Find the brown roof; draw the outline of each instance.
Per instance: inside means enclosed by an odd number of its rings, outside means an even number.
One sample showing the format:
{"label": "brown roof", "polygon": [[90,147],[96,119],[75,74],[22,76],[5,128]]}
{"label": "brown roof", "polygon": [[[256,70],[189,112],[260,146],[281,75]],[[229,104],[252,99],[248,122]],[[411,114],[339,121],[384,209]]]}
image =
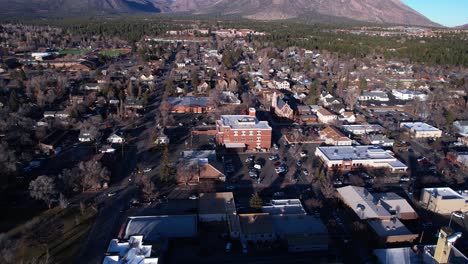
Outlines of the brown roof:
{"label": "brown roof", "polygon": [[349,141],[351,140],[347,137],[340,131],[336,128],[332,126],[329,126],[319,132],[320,136],[333,139],[335,141],[341,140],[345,141]]}
{"label": "brown roof", "polygon": [[331,112],[324,108],[320,108],[317,112],[323,115],[334,115],[332,116],[336,115],[332,113]]}
{"label": "brown roof", "polygon": [[269,234],[273,233],[273,227],[272,220],[270,215],[266,213],[260,213],[256,214],[243,214],[239,215],[239,217],[241,228],[243,234]]}

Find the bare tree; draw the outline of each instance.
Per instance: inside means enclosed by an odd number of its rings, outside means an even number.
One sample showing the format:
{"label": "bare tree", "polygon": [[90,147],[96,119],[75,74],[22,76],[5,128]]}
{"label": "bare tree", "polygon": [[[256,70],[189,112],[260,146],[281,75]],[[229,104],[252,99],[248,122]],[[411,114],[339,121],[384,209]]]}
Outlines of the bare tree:
{"label": "bare tree", "polygon": [[156,187],[155,186],[153,182],[149,176],[144,174],[140,174],[135,178],[136,183],[139,187],[144,199],[149,199],[153,197],[154,196]]}
{"label": "bare tree", "polygon": [[82,191],[84,191],[93,188],[100,188],[103,182],[109,181],[110,177],[110,173],[107,168],[103,167],[100,162],[91,160],[86,162],[81,162],[77,165],[80,171],[80,183]]}
{"label": "bare tree", "polygon": [[36,199],[44,201],[48,206],[50,208],[51,208],[51,204],[57,193],[56,187],[53,179],[50,177],[43,175],[30,182],[29,189],[31,197],[35,198]]}
{"label": "bare tree", "polygon": [[191,165],[186,163],[180,163],[177,169],[177,181],[186,185],[188,185],[191,180],[193,179],[197,172],[197,168],[195,165]]}

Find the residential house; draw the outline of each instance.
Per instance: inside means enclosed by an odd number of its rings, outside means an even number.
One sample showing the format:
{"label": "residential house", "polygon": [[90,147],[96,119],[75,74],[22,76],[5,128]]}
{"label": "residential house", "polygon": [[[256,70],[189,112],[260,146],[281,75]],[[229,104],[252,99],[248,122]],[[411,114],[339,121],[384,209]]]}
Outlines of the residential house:
{"label": "residential house", "polygon": [[154,143],[157,145],[168,145],[170,142],[170,140],[168,136],[164,133],[164,129],[160,129],[159,133]]}
{"label": "residential house", "polygon": [[221,104],[232,105],[240,105],[241,103],[237,95],[230,91],[223,91],[220,96],[221,102]]}
{"label": "residential house", "polygon": [[337,119],[337,115],[332,113],[326,109],[324,108],[319,108],[321,109],[317,110],[317,115],[319,122],[326,124],[330,124],[336,122]]}
{"label": "residential house", "polygon": [[310,106],[306,105],[301,105],[297,106],[297,113],[299,120],[302,124],[312,124],[317,122],[318,121],[318,117],[315,115]]}
{"label": "residential house", "polygon": [[85,130],[81,130],[79,135],[78,140],[81,142],[90,142],[94,140],[95,139],[94,137],[89,131]]}
{"label": "residential house", "polygon": [[394,143],[394,140],[392,139],[387,138],[386,135],[376,134],[370,134],[365,136],[365,140],[367,144],[374,145],[382,147],[393,147]]}
{"label": "residential house", "polygon": [[171,104],[171,109],[170,111],[174,113],[204,113],[210,111],[210,107],[208,105],[209,97],[199,97],[195,96],[191,97],[186,96],[184,97],[170,97],[166,100]]}
{"label": "residential house", "polygon": [[121,144],[125,142],[125,138],[121,135],[118,134],[118,133],[114,133],[112,134],[107,138],[107,142],[111,143],[112,144]]}
{"label": "residential house", "polygon": [[216,121],[216,135],[217,143],[224,146],[229,149],[260,150],[268,150],[271,148],[272,130],[267,121],[259,121],[256,117],[256,110],[253,108],[249,108],[249,115],[222,115],[220,120]]}
{"label": "residential house", "polygon": [[356,117],[354,113],[352,112],[342,112],[338,118],[339,121],[345,121],[349,123],[355,123],[356,121]]}
{"label": "residential house", "polygon": [[208,83],[204,80],[196,87],[198,93],[202,94],[206,94],[208,92],[209,88],[210,88]]}
{"label": "residential house", "polygon": [[291,89],[291,85],[289,81],[283,79],[281,80],[275,80],[274,83],[275,87],[278,89],[290,90]]}
{"label": "residential house", "polygon": [[455,121],[453,124],[453,125],[456,129],[460,135],[467,137],[468,137],[468,121]]}
{"label": "residential house", "polygon": [[319,101],[324,107],[336,104],[339,104],[342,103],[333,96],[330,93],[326,92],[322,92],[319,98]]}
{"label": "residential house", "polygon": [[276,116],[291,119],[293,119],[294,115],[294,111],[293,110],[288,103],[283,100],[280,96],[279,97],[275,91],[272,98],[272,107]]}
{"label": "residential house", "polygon": [[443,135],[441,130],[430,125],[422,122],[404,122],[400,123],[400,128],[401,128],[405,131],[407,131],[411,137],[418,139],[423,138],[439,138]]}
{"label": "residential house", "polygon": [[326,144],[330,145],[343,146],[351,146],[352,144],[352,140],[347,137],[340,131],[335,127],[333,126],[328,126],[320,131],[319,133],[320,139],[324,140]]}
{"label": "residential house", "polygon": [[421,193],[420,201],[424,208],[433,212],[446,215],[450,215],[452,212],[459,211],[465,212],[468,211],[468,190],[465,190],[457,192],[450,188],[446,187],[441,187],[439,188],[424,188]]}
{"label": "residential house", "polygon": [[387,102],[389,101],[389,97],[387,93],[383,91],[363,91],[359,98],[360,101],[374,101]]}
{"label": "residential house", "polygon": [[404,164],[388,152],[378,147],[372,146],[335,146],[333,147],[318,147],[315,152],[315,156],[319,158],[328,169],[345,171],[356,170],[364,167],[372,169],[381,168],[387,169],[394,173],[404,172],[409,168]]}

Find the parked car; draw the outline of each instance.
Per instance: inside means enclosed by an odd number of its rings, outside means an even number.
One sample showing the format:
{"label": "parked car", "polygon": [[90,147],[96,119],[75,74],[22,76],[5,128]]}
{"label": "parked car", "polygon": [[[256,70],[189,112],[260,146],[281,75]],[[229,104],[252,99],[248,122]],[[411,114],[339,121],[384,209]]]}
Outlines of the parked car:
{"label": "parked car", "polygon": [[303,169],[302,171],[305,176],[308,176],[309,174],[308,170],[307,169]]}
{"label": "parked car", "polygon": [[193,200],[197,200],[198,198],[198,196],[194,194],[188,197],[190,198],[188,199]]}
{"label": "parked car", "polygon": [[142,171],[146,173],[148,172],[151,172],[152,168],[148,168],[150,167],[146,168]]}
{"label": "parked car", "polygon": [[249,156],[245,161],[246,163],[253,162],[254,162],[254,156]]}
{"label": "parked car", "polygon": [[256,169],[261,170],[262,168],[263,167],[259,164],[255,164],[254,167]]}
{"label": "parked car", "polygon": [[301,157],[307,157],[307,155],[308,155],[306,151],[302,151],[300,154]]}
{"label": "parked car", "polygon": [[269,160],[274,161],[275,161],[279,160],[279,156],[276,154],[271,156],[270,155]]}

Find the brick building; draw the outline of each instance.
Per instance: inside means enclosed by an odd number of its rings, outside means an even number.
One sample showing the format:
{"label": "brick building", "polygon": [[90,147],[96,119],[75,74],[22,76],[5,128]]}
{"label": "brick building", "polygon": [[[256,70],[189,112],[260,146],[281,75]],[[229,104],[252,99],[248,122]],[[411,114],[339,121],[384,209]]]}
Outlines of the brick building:
{"label": "brick building", "polygon": [[256,113],[255,109],[251,108],[249,110],[249,115],[222,115],[220,120],[216,121],[216,138],[219,145],[222,145],[229,149],[258,150],[267,150],[271,148],[272,130],[267,121],[259,121],[256,117]]}

